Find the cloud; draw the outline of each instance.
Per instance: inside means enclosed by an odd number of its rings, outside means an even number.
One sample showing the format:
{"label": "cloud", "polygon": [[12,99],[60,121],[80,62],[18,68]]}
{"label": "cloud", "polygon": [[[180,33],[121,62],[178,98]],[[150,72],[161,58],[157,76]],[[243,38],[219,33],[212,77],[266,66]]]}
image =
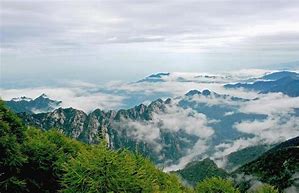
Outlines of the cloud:
{"label": "cloud", "polygon": [[[182,157],[177,164],[169,166],[164,170],[173,170],[181,168],[190,161],[194,159],[199,159],[205,156],[208,149],[215,152],[210,156],[216,161],[218,165],[225,166],[225,156],[231,153],[247,147],[265,143],[272,144],[294,137],[299,134],[298,112],[294,109],[299,109],[299,97],[289,97],[280,93],[259,94],[256,92],[250,92],[240,89],[228,89],[223,88],[223,82],[242,79],[242,78],[259,77],[268,71],[252,69],[238,73],[233,71],[222,74],[214,73],[172,73],[167,77],[163,78],[164,82],[155,83],[145,82],[137,83],[111,82],[100,85],[81,81],[63,82],[64,85],[57,87],[41,87],[22,89],[0,89],[1,97],[7,100],[19,96],[26,96],[34,98],[43,93],[54,99],[63,101],[62,106],[77,108],[88,112],[97,108],[106,110],[111,109],[127,108],[138,105],[142,102],[148,103],[158,98],[164,98],[173,97],[173,103],[167,106],[166,111],[158,111],[153,113],[150,121],[134,120],[122,120],[122,125],[129,129],[127,134],[138,141],[143,141],[155,147],[155,152],[160,152],[163,147],[161,140],[161,130],[176,133],[183,131],[187,134],[196,136],[198,138],[197,142],[188,141],[187,137],[179,139],[186,144],[192,144],[189,149],[185,152],[186,156]],[[231,107],[235,110],[224,113],[224,116],[232,115],[232,113],[260,114],[266,115],[265,119],[246,120],[235,122],[234,127],[243,137],[228,141],[222,141],[217,144],[211,144],[209,140],[214,136],[214,129],[209,126],[214,121],[205,115],[188,108],[184,109],[178,107],[177,102],[183,98],[185,93],[193,89],[201,90],[206,89],[222,94],[226,94],[252,100],[244,101],[236,101],[229,98],[205,97],[196,95],[188,99],[198,103],[204,103],[210,105],[222,105]],[[217,81],[216,83],[213,78],[202,78],[207,75],[216,77]],[[180,81],[182,77],[186,81]],[[249,134],[252,137],[245,137]]]}
{"label": "cloud", "polygon": [[275,115],[269,115],[268,118],[267,118],[263,120],[245,121],[235,124],[235,128],[239,131],[257,136],[266,143],[272,143],[282,141],[297,136],[299,133],[299,122],[298,117],[288,114],[279,114]]}
{"label": "cloud", "polygon": [[[71,106],[86,111],[93,110],[97,108],[106,109],[115,109],[132,107],[146,101],[152,101],[158,98],[163,98],[183,96],[184,94],[193,89],[200,89],[198,90],[208,89],[220,93],[228,93],[237,96],[253,98],[257,96],[257,92],[250,92],[243,90],[228,90],[223,88],[222,82],[227,82],[231,80],[239,80],[240,76],[236,77],[228,73],[224,76],[219,73],[212,74],[208,73],[196,73],[176,72],[174,73],[170,73],[169,77],[164,78],[165,82],[153,83],[149,82],[129,83],[114,81],[103,84],[98,84],[87,82],[80,80],[60,80],[58,85],[46,86],[33,86],[26,88],[16,88],[12,89],[8,88],[1,88],[1,97],[6,100],[20,96],[26,96],[34,98],[44,93],[54,99],[63,101],[63,107],[67,107]],[[205,102],[212,102],[212,100],[210,99]],[[218,101],[219,104],[224,101]],[[210,77],[203,78],[208,75]],[[218,80],[223,81],[218,83]],[[214,77],[216,77],[216,82]],[[183,79],[186,81],[181,81]]]}
{"label": "cloud", "polygon": [[[125,98],[125,97],[99,92],[92,92],[85,87],[78,87],[72,86],[74,87],[42,87],[22,89],[0,89],[1,93],[1,97],[5,100],[9,100],[12,98],[22,96],[27,96],[31,98],[35,98],[39,96],[43,93],[47,94],[51,99],[62,101],[61,106],[65,108],[71,107],[82,110],[86,112],[89,112],[97,108],[107,110],[114,109],[118,108],[122,106],[122,102]],[[84,84],[84,86],[89,85],[90,84]],[[81,81],[80,84],[82,86]]]}
{"label": "cloud", "polygon": [[289,97],[280,93],[268,93],[270,94],[263,95],[259,95],[259,96],[258,100],[253,100],[246,103],[240,108],[240,111],[246,113],[270,114],[274,114],[277,112],[289,112],[293,110],[295,108],[299,108],[299,97]]}
{"label": "cloud", "polygon": [[239,131],[250,134],[253,134],[261,139],[265,140],[266,142],[271,143],[278,141],[285,140],[298,135],[299,131],[299,122],[294,110],[299,107],[299,97],[289,97],[280,93],[271,93],[266,95],[262,95],[256,100],[252,100],[244,103],[240,108],[240,112],[247,113],[266,114],[267,118],[261,120],[243,121],[235,124],[235,128]]}
{"label": "cloud", "polygon": [[183,167],[189,162],[197,156],[203,154],[207,150],[208,146],[207,142],[214,133],[214,130],[208,126],[209,121],[205,115],[194,111],[191,109],[184,109],[180,107],[175,103],[166,105],[166,108],[161,111],[157,109],[156,111],[151,114],[151,118],[149,121],[145,121],[141,120],[139,121],[127,119],[123,119],[117,124],[122,126],[118,129],[126,129],[126,134],[130,137],[138,141],[146,142],[154,147],[154,150],[158,153],[162,150],[164,146],[162,138],[161,133],[166,132],[175,133],[184,132],[187,134],[198,137],[198,138],[194,145],[193,142],[188,141],[188,139],[182,138],[178,139],[182,142],[192,146],[182,154],[186,155],[179,159],[177,164],[166,167],[165,170],[169,170],[178,169]]}
{"label": "cloud", "polygon": [[284,192],[289,193],[294,193],[298,192],[299,188],[298,186],[299,182],[299,172],[295,172],[292,176],[291,179],[294,183],[292,184],[295,184],[285,189]]}
{"label": "cloud", "polygon": [[251,100],[237,104],[238,106],[238,111],[244,113],[262,114],[268,116],[263,119],[246,120],[235,122],[234,127],[237,131],[247,134],[253,135],[253,137],[246,137],[241,138],[231,141],[223,142],[215,146],[215,153],[211,156],[216,162],[218,166],[225,167],[227,161],[225,157],[226,155],[244,148],[261,144],[273,144],[281,142],[294,137],[298,136],[299,132],[299,120],[295,110],[299,108],[299,97],[289,97],[280,93],[271,93],[267,94],[259,94],[257,99]]}
{"label": "cloud", "polygon": [[[45,75],[34,78],[32,74],[38,75],[45,71],[50,75],[49,80],[73,77],[95,81],[109,80],[120,77],[128,79],[133,76],[155,71],[162,70],[198,71],[207,70],[211,72],[222,70],[238,69],[251,66],[298,60],[298,40],[299,24],[297,18],[299,6],[297,1],[293,0],[286,3],[281,1],[270,2],[264,1],[196,1],[192,0],[180,1],[137,1],[133,0],[115,1],[81,1],[13,1],[3,0],[1,4],[1,52],[3,76],[11,81],[22,75],[20,82],[25,78],[43,81],[43,83],[47,82]],[[121,68],[121,73],[117,72]]]}
{"label": "cloud", "polygon": [[237,151],[241,149],[243,149],[249,146],[256,145],[260,142],[259,141],[257,138],[240,138],[236,140],[235,140],[230,143],[226,143],[224,142],[219,144],[215,146],[216,153],[214,153],[213,157],[217,159],[218,158],[222,158],[227,155],[233,152]]}

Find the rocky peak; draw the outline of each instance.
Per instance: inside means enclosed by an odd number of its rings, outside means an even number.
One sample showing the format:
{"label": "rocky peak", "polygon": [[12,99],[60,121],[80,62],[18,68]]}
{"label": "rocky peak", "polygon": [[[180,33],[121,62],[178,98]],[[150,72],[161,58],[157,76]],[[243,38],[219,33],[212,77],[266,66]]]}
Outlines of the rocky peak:
{"label": "rocky peak", "polygon": [[192,96],[201,94],[201,92],[197,90],[190,90],[189,92],[184,95],[187,96]]}
{"label": "rocky peak", "polygon": [[211,91],[207,90],[203,90],[202,93],[202,95],[207,96],[211,95]]}

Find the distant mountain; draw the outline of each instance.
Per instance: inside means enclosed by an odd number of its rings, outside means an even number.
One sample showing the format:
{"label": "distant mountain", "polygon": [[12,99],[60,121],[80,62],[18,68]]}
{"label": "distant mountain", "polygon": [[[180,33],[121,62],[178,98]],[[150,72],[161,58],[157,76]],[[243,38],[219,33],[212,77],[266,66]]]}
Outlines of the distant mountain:
{"label": "distant mountain", "polygon": [[61,103],[61,101],[59,101],[53,100],[49,98],[44,94],[43,94],[38,97],[34,99],[28,98],[24,96],[19,98],[14,98],[9,101],[5,101],[6,105],[13,111],[17,113],[25,112],[28,113],[36,113],[49,112],[54,110],[55,109],[60,107]]}
{"label": "distant mountain", "polygon": [[138,81],[139,82],[152,82],[150,83],[159,82],[165,82],[165,80],[163,78],[167,77],[171,74],[169,73],[165,73],[161,72],[161,73],[152,74],[148,76],[143,79]]}
{"label": "distant mountain", "polygon": [[263,182],[268,183],[275,186],[281,190],[285,189],[291,186],[297,188],[297,192],[299,189],[299,136],[289,140],[278,145],[266,152],[255,160],[242,166],[233,173],[235,175],[249,175],[254,177]]}
{"label": "distant mountain", "polygon": [[226,171],[222,169],[217,167],[217,166],[213,161],[208,158],[205,159],[201,161],[195,161],[188,163],[183,169],[173,172],[175,173],[179,176],[185,181],[189,184],[193,186],[197,184],[199,182],[207,178],[214,177],[218,177],[225,178],[229,176],[229,175]]}
{"label": "distant mountain", "polygon": [[280,72],[275,72],[265,75],[259,79],[268,80],[277,80],[288,77],[294,78],[298,78],[299,74],[295,72],[289,71],[278,71]]}
{"label": "distant mountain", "polygon": [[261,93],[277,92],[281,92],[292,97],[298,97],[299,95],[299,74],[295,72],[281,71],[282,72],[277,72],[266,75],[260,78],[256,81],[252,83],[245,83],[227,84],[226,83],[225,88],[243,88],[245,89],[258,91]]}
{"label": "distant mountain", "polygon": [[223,83],[231,81],[234,78],[230,76],[215,75],[203,73],[202,74],[198,73],[193,73],[173,72],[171,73],[167,72],[162,72],[158,73],[152,74],[136,82],[139,83],[146,82],[150,83],[169,82],[188,82],[207,83]]}

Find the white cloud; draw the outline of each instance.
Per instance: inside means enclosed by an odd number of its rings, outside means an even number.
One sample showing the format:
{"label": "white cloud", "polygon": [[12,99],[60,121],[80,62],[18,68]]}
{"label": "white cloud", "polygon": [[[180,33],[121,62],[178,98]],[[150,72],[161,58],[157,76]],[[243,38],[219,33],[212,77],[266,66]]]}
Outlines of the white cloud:
{"label": "white cloud", "polygon": [[282,141],[296,136],[299,135],[299,118],[289,114],[277,114],[275,115],[269,115],[268,118],[267,118],[263,120],[245,121],[235,124],[235,128],[239,131],[257,136],[266,143],[272,143]]}
{"label": "white cloud", "polygon": [[236,122],[233,127],[239,131],[248,134],[253,134],[254,137],[241,138],[233,141],[228,142],[224,142],[216,146],[215,147],[215,153],[211,156],[216,162],[218,166],[225,167],[227,161],[225,156],[231,153],[250,146],[254,146],[260,144],[272,144],[280,142],[295,137],[299,135],[299,121],[298,117],[294,113],[294,108],[299,108],[299,97],[289,97],[280,93],[270,93],[268,94],[259,94],[257,99],[248,101],[246,102],[238,103],[240,112],[246,113],[263,114],[267,116],[265,119],[259,119]]}
{"label": "white cloud", "polygon": [[217,165],[218,167],[222,168],[226,168],[227,162],[228,161],[226,156],[232,153],[240,150],[245,148],[257,145],[266,143],[264,140],[258,137],[254,137],[252,138],[241,138],[231,141],[227,142],[223,142],[219,144],[214,147],[215,152],[211,157]]}
{"label": "white cloud", "polygon": [[17,89],[0,89],[1,93],[1,97],[5,100],[9,100],[12,98],[20,96],[27,96],[31,98],[35,98],[39,96],[43,93],[47,94],[51,99],[63,101],[62,102],[61,106],[65,108],[71,107],[82,110],[86,112],[89,112],[97,108],[107,110],[112,109],[119,108],[122,104],[124,97],[115,95],[98,92],[93,93],[83,87],[60,87],[56,88],[44,87],[37,87],[39,88]]}
{"label": "white cloud", "polygon": [[[194,135],[198,137],[198,139],[194,145],[189,149],[185,153],[184,151],[185,156],[180,159],[178,164],[173,165],[164,169],[169,170],[178,169],[183,167],[189,162],[197,156],[202,154],[206,151],[208,147],[207,142],[214,133],[213,129],[207,126],[209,121],[205,115],[194,111],[190,109],[184,109],[176,105],[178,104],[171,104],[166,106],[166,108],[162,111],[158,110],[151,115],[151,121],[138,121],[127,119],[122,119],[119,125],[122,125],[122,128],[126,130],[127,135],[139,141],[146,142],[150,144],[154,147],[156,152],[158,152],[163,148],[163,144],[161,142],[161,131],[168,132],[176,133],[180,131],[183,131],[190,135]],[[186,139],[181,139],[184,143],[188,143],[188,141],[183,141]]]}
{"label": "white cloud", "polygon": [[270,114],[275,114],[276,112],[280,113],[282,112],[286,113],[288,112],[292,112],[294,108],[299,108],[299,97],[289,97],[280,93],[268,93],[270,94],[260,95],[259,96],[258,100],[252,100],[248,102],[241,106],[240,111],[246,113]]}

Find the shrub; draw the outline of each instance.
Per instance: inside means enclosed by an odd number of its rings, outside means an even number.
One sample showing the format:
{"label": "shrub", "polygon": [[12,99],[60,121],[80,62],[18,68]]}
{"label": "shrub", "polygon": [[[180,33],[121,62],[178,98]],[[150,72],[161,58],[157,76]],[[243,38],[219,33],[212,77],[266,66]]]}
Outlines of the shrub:
{"label": "shrub", "polygon": [[239,190],[235,188],[234,189],[233,183],[229,180],[224,179],[217,177],[211,177],[213,178],[206,179],[196,185],[195,192],[198,193],[239,193]]}

